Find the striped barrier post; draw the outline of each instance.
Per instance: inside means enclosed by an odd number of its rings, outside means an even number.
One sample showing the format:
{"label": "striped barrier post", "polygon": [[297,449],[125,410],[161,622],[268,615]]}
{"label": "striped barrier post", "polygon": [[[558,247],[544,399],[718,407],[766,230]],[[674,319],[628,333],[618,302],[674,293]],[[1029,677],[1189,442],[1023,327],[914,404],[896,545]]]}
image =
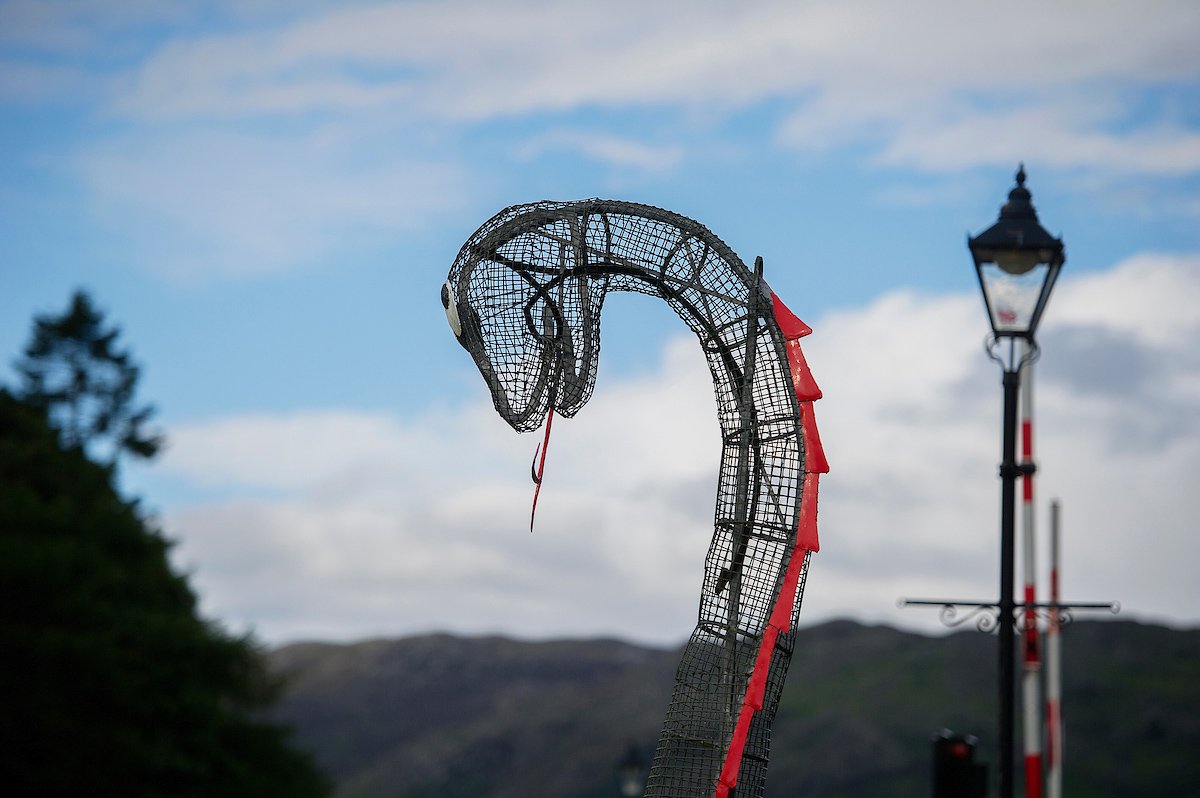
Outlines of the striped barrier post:
{"label": "striped barrier post", "polygon": [[1024,568],[1023,675],[1023,732],[1024,741],[1026,798],[1042,798],[1042,704],[1039,688],[1041,665],[1035,586],[1036,572],[1033,488],[1034,477],[1033,458],[1033,388],[1031,346],[1026,340],[1022,369],[1024,373],[1021,379],[1020,423],[1022,446],[1022,513]]}
{"label": "striped barrier post", "polygon": [[1060,601],[1060,503],[1056,500],[1051,503],[1049,598],[1052,608],[1047,630],[1046,647],[1046,704],[1047,732],[1046,736],[1047,798],[1062,798],[1062,774],[1064,733],[1061,706],[1061,653],[1059,612],[1058,605]]}

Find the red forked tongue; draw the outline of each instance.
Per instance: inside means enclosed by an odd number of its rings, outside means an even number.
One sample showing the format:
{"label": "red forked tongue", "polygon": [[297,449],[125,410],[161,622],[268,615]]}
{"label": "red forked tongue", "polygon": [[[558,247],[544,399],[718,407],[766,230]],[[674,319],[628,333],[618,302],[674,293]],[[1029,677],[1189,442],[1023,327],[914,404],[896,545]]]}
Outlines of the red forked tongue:
{"label": "red forked tongue", "polygon": [[530,526],[530,531],[533,532],[537,503],[543,477],[545,461],[549,443],[553,414],[553,406],[551,405],[548,411],[543,442],[539,446],[539,450],[535,450],[536,469],[531,463],[531,474],[535,487],[531,511]]}

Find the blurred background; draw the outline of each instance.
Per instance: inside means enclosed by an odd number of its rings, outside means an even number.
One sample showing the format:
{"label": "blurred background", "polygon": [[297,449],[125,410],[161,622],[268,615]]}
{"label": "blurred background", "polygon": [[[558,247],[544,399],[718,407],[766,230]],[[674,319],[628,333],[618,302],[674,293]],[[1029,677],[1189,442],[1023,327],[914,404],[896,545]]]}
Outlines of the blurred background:
{"label": "blurred background", "polygon": [[813,329],[804,350],[825,398],[816,407],[832,472],[822,481],[820,553],[814,555],[801,621],[847,620],[942,634],[935,612],[895,607],[899,596],[995,597],[1001,375],[982,350],[988,327],[965,239],[992,224],[1022,162],[1043,226],[1066,242],[1067,262],[1038,333],[1043,355],[1035,367],[1037,497],[1063,502],[1063,596],[1122,602],[1122,618],[1190,630],[1200,621],[1199,536],[1200,413],[1200,9],[1190,0],[1123,2],[614,2],[68,2],[0,1],[0,383],[14,390],[35,317],[62,314],[82,287],[141,369],[136,390],[166,442],[156,458],[122,461],[113,479],[170,540],[169,561],[196,593],[200,614],[268,646],[445,632],[530,639],[611,637],[660,648],[681,644],[692,628],[711,525],[719,444],[710,379],[697,344],[665,306],[644,297],[614,295],[606,306],[599,386],[579,417],[556,424],[534,533],[529,534],[529,464],[540,437],[515,435],[494,413],[479,373],[448,330],[437,294],[460,245],[490,215],[513,203],[598,196],[659,205],[703,222],[748,262],[761,254],[771,286]]}
{"label": "blurred background", "polygon": [[606,311],[600,384],[594,402],[556,432],[536,534],[526,532],[534,435],[516,436],[494,415],[478,372],[448,330],[436,295],[459,246],[484,220],[509,203],[600,196],[657,204],[704,222],[748,262],[762,254],[770,284],[815,331],[804,347],[826,398],[817,410],[831,464],[804,618],[844,617],[937,626],[928,614],[894,609],[899,595],[994,593],[1000,376],[981,351],[987,325],[964,239],[992,224],[1022,161],[1043,226],[1066,241],[1067,263],[1042,325],[1037,380],[1039,495],[1063,500],[1065,588],[1075,596],[1121,597],[1126,615],[1189,624],[1200,618],[1194,474],[1200,473],[1200,355],[1200,225],[1200,13],[1191,2],[1111,3],[687,3],[0,3],[0,345],[9,382],[35,313],[62,312],[75,288],[86,287],[142,365],[141,391],[169,442],[154,465],[126,469],[121,484],[159,515],[208,612],[271,642],[443,630],[614,636],[677,643],[690,631],[711,522],[718,440],[709,380],[697,344],[660,302],[616,294]]}

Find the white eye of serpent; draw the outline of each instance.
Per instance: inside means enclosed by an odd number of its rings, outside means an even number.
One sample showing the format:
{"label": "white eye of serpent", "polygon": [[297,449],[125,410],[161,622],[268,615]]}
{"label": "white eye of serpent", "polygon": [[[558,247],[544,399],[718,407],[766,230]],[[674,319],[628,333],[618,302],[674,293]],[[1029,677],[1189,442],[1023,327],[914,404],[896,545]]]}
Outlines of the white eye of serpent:
{"label": "white eye of serpent", "polygon": [[457,304],[453,298],[453,293],[449,280],[443,286],[441,290],[441,299],[444,306],[449,324],[456,337],[461,337],[462,328],[457,309]]}

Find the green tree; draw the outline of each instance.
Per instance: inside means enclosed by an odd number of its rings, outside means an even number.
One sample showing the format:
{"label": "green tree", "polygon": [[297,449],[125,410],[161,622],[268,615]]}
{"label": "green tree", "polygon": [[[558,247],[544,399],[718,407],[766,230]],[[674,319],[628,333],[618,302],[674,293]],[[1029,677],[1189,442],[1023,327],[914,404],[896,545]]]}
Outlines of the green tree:
{"label": "green tree", "polygon": [[280,688],[251,639],[231,636],[218,625],[200,617],[188,580],[170,567],[168,540],[114,489],[114,462],[123,453],[152,458],[163,439],[143,429],[153,409],[133,403],[138,371],[86,293],[80,291],[63,315],[37,317],[32,338],[18,366],[24,381],[17,397],[0,387],[0,783],[5,794],[27,796],[300,797],[329,795],[331,787],[308,755],[290,747],[289,730],[264,719]]}
{"label": "green tree", "polygon": [[144,458],[154,457],[163,439],[145,428],[154,411],[150,405],[138,407],[133,400],[140,369],[117,344],[119,329],[106,326],[103,313],[98,310],[86,292],[77,289],[68,308],[60,315],[43,315],[35,317],[32,335],[23,357],[15,363],[23,379],[17,395],[25,401],[44,410],[64,446],[85,449],[103,461],[112,465],[122,453]]}
{"label": "green tree", "polygon": [[136,504],[122,499],[112,487],[112,470],[88,460],[79,448],[63,448],[41,411],[0,390],[0,663],[0,767],[4,794],[26,796],[158,796],[174,798],[221,796],[327,796],[330,787],[308,756],[289,747],[289,730],[262,719],[278,690],[252,643],[200,618],[187,580],[169,567],[169,542],[138,515]]}

